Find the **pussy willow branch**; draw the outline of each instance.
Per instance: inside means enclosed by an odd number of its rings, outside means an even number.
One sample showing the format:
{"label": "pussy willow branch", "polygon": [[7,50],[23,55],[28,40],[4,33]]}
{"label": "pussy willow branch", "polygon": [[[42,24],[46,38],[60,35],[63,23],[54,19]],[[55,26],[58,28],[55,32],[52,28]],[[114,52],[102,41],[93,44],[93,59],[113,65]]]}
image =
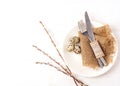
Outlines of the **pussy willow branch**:
{"label": "pussy willow branch", "polygon": [[66,64],[63,58],[63,57],[60,52],[56,46],[56,45],[48,31],[45,27],[43,23],[42,22],[41,20],[40,23],[43,27],[45,31],[49,37],[52,43],[58,54],[60,56],[64,63],[69,72],[71,73],[71,71],[67,65]]}
{"label": "pussy willow branch", "polygon": [[[54,64],[52,64],[48,62],[36,62],[36,64],[42,64],[50,66],[56,69],[66,75],[71,76],[67,73],[65,72],[67,71],[64,71],[58,67],[53,65]],[[75,80],[81,83],[81,82],[74,77],[76,79],[73,79],[76,84],[78,83],[75,82]],[[75,85],[77,86],[79,85]]]}
{"label": "pussy willow branch", "polygon": [[[64,68],[61,64],[54,59],[48,54],[44,51],[37,47],[38,46],[33,45],[33,47],[37,49],[39,51],[43,53],[43,54],[49,58],[54,62],[60,66],[65,72],[66,70],[67,75],[68,75],[73,78],[74,82],[75,82],[76,86],[78,86],[77,83],[77,82],[80,83],[81,85],[81,82],[78,82],[78,81],[72,74],[72,72],[69,72],[68,69]],[[51,66],[52,66],[52,65],[51,64]],[[54,66],[54,68],[55,68],[55,67]]]}
{"label": "pussy willow branch", "polygon": [[[58,64],[63,70],[60,70],[55,66],[49,63],[45,63],[46,62],[42,63],[42,64],[48,65],[57,69],[57,70],[62,72],[63,71],[64,74],[67,73],[66,75],[68,75],[73,78],[74,81],[76,86],[78,86],[78,84],[77,83],[79,83],[81,86],[88,86],[84,84],[83,82],[77,79],[76,77],[72,74],[71,70],[69,68],[66,64],[60,52],[56,46],[55,42],[53,40],[46,28],[45,28],[44,24],[40,21],[40,23],[43,27],[47,34],[48,35],[54,47],[54,46],[58,54],[61,58],[63,60],[64,64],[65,64],[66,68],[64,68],[61,64],[54,59],[50,55],[45,52],[43,50],[39,49],[37,46],[33,45],[33,47],[35,47],[38,50],[51,59],[52,61],[54,61],[55,63]],[[64,72],[65,70],[66,72]],[[67,69],[66,69],[67,68]],[[63,71],[64,70],[64,71]]]}
{"label": "pussy willow branch", "polygon": [[[45,28],[44,24],[42,23],[42,21],[40,21],[40,23],[43,27],[47,34],[48,35],[53,45],[61,58],[60,56],[67,68],[66,72],[68,70],[69,71],[68,73],[69,73],[69,75],[72,75],[72,73],[71,70],[69,68],[66,64],[60,52],[59,52],[58,48],[56,46],[55,42],[53,40],[47,29]],[[73,78],[74,79],[74,77]],[[76,82],[76,81],[75,81]],[[76,83],[75,83],[76,84]]]}
{"label": "pussy willow branch", "polygon": [[[36,62],[36,64],[42,64],[50,66],[56,69],[66,75],[71,76],[67,73],[65,72],[67,71],[64,71],[58,67],[53,65],[54,64],[52,64],[48,62]],[[83,83],[77,79],[73,76],[72,75],[70,75],[76,79],[73,79],[74,80],[75,80],[80,83]],[[78,84],[76,82],[74,83]],[[75,85],[77,86],[79,85]]]}
{"label": "pussy willow branch", "polygon": [[[56,69],[64,74],[69,76],[68,72],[67,74],[66,71],[64,71],[58,67],[53,65],[54,64],[52,64],[48,62],[36,62],[36,64],[42,64],[50,66]],[[75,80],[81,83],[81,82],[74,77],[76,79],[72,79]],[[74,83],[78,84],[76,82]],[[79,85],[75,85],[77,86]],[[73,76],[72,75],[72,77],[73,77]]]}
{"label": "pussy willow branch", "polygon": [[[48,62],[47,63],[45,62],[36,62],[36,64],[42,64],[50,66],[56,69],[66,75],[70,75],[67,73],[65,72],[67,71],[64,71],[58,67],[55,66]],[[77,79],[73,79],[76,85],[77,86],[78,86],[77,82],[75,80]]]}
{"label": "pussy willow branch", "polygon": [[66,64],[63,58],[63,57],[60,52],[56,46],[56,45],[48,31],[45,27],[43,23],[42,22],[41,20],[40,23],[49,37],[52,43],[58,54],[60,56],[64,63],[69,72],[71,73],[71,70],[69,68]]}

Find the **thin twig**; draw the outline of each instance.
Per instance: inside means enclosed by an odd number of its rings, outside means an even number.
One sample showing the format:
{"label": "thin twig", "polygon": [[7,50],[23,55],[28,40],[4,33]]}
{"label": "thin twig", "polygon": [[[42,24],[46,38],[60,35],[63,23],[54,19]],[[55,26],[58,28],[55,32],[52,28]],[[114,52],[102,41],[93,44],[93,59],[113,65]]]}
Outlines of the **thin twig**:
{"label": "thin twig", "polygon": [[86,83],[83,83],[81,80],[77,79],[72,73],[68,75],[73,78],[74,80],[75,78],[75,82],[76,81],[81,85],[83,85],[88,86],[84,84]]}
{"label": "thin twig", "polygon": [[77,85],[75,86],[79,86],[78,85],[75,79],[73,77],[74,83]]}
{"label": "thin twig", "polygon": [[60,56],[64,63],[69,72],[71,73],[71,71],[67,65],[66,64],[63,58],[63,57],[57,47],[51,36],[48,31],[45,27],[43,23],[42,22],[41,20],[40,23],[46,32],[50,39],[52,43],[58,54]]}
{"label": "thin twig", "polygon": [[42,22],[41,20],[40,23],[43,27],[50,39],[54,47],[63,61],[70,72],[71,72],[69,68],[66,64],[63,58],[63,57],[60,52],[52,38],[48,31],[45,27],[43,23]]}
{"label": "thin twig", "polygon": [[74,79],[75,84],[76,84],[76,80],[79,84],[83,85],[81,84],[85,84],[84,83],[77,79],[72,75],[72,72],[67,72],[69,71],[65,68],[58,62],[54,59],[48,54],[36,46],[34,44],[33,47],[37,49],[37,50],[41,52],[48,57],[54,62],[60,66],[65,72],[66,70],[67,75],[68,75]]}
{"label": "thin twig", "polygon": [[65,74],[67,75],[69,74],[65,72],[67,71],[64,71],[58,67],[53,65],[54,64],[52,64],[48,62],[36,62],[36,64],[42,64],[47,65],[52,67]]}
{"label": "thin twig", "polygon": [[[36,62],[36,64],[44,64],[44,65],[47,65],[52,67],[63,73],[63,74],[68,75],[69,74],[64,71],[61,69],[59,67],[55,66],[52,64],[48,62]],[[76,86],[78,86],[77,82],[80,83],[81,85],[82,85],[83,83],[81,84],[82,83],[73,76],[72,75],[70,76],[71,77],[73,78],[74,81],[75,82]],[[77,82],[76,82],[77,81]]]}
{"label": "thin twig", "polygon": [[40,23],[41,24],[48,35],[53,45],[61,58],[61,59],[65,62],[60,52],[56,46],[56,45],[51,36],[47,30],[41,20]]}
{"label": "thin twig", "polygon": [[75,81],[79,81],[74,78],[74,76],[72,76],[72,72],[70,71],[69,73],[68,69],[64,68],[61,64],[54,59],[48,54],[44,51],[37,47],[38,46],[33,45],[33,47],[37,49],[38,51],[42,52],[45,56],[49,57],[52,61],[59,65],[63,70],[67,72],[67,75],[69,75],[74,79],[75,79],[74,81],[76,85],[77,82]]}

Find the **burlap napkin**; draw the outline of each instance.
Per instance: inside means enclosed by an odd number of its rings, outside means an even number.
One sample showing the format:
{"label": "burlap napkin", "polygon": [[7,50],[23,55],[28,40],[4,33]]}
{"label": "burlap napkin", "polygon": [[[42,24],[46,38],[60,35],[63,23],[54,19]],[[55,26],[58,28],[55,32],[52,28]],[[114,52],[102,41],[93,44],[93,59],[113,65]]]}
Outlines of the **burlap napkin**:
{"label": "burlap napkin", "polygon": [[[115,40],[112,34],[111,33],[111,28],[110,30],[109,25],[104,25],[104,26],[96,28],[94,28],[94,32],[96,40],[98,41],[105,55],[105,57],[104,57],[108,64],[108,66],[110,62],[111,63],[114,56],[113,55],[115,52]],[[99,66],[98,64],[95,56],[90,45],[90,42],[88,38],[80,32],[78,32],[78,36],[80,37],[80,44],[81,48],[82,62],[84,66],[86,66],[90,67],[94,69],[98,68]]]}

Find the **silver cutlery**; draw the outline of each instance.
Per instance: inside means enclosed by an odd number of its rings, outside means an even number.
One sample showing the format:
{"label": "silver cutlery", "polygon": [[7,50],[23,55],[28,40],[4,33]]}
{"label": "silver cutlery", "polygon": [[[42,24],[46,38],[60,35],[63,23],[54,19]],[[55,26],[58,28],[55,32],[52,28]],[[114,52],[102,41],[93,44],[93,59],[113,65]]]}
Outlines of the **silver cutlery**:
{"label": "silver cutlery", "polygon": [[78,26],[82,34],[83,32],[83,35],[86,35],[90,41],[90,45],[98,62],[99,65],[102,69],[102,67],[107,65],[107,63],[104,58],[104,54],[98,42],[95,38],[93,32],[92,24],[91,23],[88,15],[86,11],[85,14],[85,19],[86,25],[84,24],[82,20],[78,22]]}

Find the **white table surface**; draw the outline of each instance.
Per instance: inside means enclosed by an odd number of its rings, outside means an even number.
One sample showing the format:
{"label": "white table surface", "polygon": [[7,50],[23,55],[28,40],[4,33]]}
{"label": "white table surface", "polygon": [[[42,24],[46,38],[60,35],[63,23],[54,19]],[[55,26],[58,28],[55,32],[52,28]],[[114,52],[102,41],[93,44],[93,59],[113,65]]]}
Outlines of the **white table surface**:
{"label": "white table surface", "polygon": [[[79,20],[84,17],[84,12],[87,11],[92,19],[107,24],[109,24],[113,32],[117,38],[118,44],[118,48],[120,48],[120,36],[119,32],[120,22],[120,7],[119,0],[18,0],[4,0],[0,1],[0,86],[75,86],[73,80],[69,77],[59,72],[54,69],[47,66],[44,66],[35,64],[36,61],[48,61],[47,57],[46,57],[40,53],[35,49],[31,46],[34,44],[38,46],[53,56],[58,57],[57,60],[60,60],[56,53],[45,32],[39,23],[40,19],[45,24],[56,43],[61,53],[63,54],[62,49],[64,39],[67,34],[73,27],[77,25],[78,20]],[[91,78],[80,77],[80,79],[87,83],[90,86],[120,86],[120,59],[119,57],[120,53],[118,49],[118,55],[115,64],[110,71],[101,76],[97,77]]]}

